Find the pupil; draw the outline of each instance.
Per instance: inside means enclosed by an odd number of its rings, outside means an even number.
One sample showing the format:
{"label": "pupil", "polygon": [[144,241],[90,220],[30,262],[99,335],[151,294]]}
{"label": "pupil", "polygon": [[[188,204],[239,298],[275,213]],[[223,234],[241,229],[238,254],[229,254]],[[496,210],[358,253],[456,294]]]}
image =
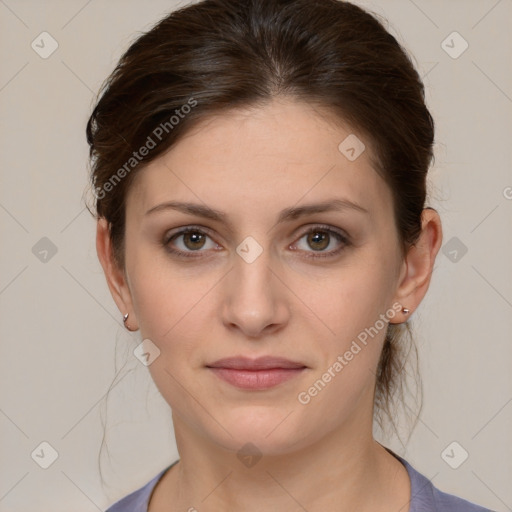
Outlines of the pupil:
{"label": "pupil", "polygon": [[315,232],[310,234],[309,241],[311,247],[315,250],[321,250],[326,248],[329,244],[329,235],[324,232]]}
{"label": "pupil", "polygon": [[[184,242],[186,246],[190,249],[196,249],[201,248],[204,244],[204,235],[203,235],[199,233],[185,233],[184,236]],[[191,246],[188,245],[191,244]]]}

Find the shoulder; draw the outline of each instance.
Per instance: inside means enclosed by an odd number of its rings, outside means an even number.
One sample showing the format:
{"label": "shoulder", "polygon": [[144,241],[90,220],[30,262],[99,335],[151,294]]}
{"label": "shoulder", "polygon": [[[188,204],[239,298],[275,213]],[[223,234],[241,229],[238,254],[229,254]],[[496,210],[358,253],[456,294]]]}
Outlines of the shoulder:
{"label": "shoulder", "polygon": [[[411,482],[411,498],[410,507],[408,512],[494,512],[494,511],[470,502],[454,495],[443,492],[438,489],[423,475],[414,469],[406,460],[391,452],[396,457],[403,463],[408,472]],[[161,471],[143,486],[112,505],[104,512],[147,512],[149,499],[153,490],[158,482],[171,465]]]}
{"label": "shoulder", "polygon": [[164,474],[172,465],[163,469],[148,482],[145,485],[126,496],[109,507],[105,512],[147,512],[149,500],[153,490],[158,482]]}
{"label": "shoulder", "polygon": [[464,499],[451,494],[446,493],[438,489],[423,475],[414,469],[407,461],[395,454],[393,454],[403,463],[407,470],[411,481],[411,499],[409,512],[490,512],[494,512],[489,509],[470,502]]}

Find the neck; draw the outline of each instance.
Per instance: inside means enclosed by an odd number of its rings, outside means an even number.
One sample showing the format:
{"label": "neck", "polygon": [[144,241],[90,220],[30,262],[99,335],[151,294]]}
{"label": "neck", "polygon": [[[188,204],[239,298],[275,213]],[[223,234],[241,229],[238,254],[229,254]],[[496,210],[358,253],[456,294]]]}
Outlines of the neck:
{"label": "neck", "polygon": [[[373,511],[388,510],[393,506],[404,511],[404,506],[410,498],[410,484],[406,470],[399,461],[374,440],[370,430],[353,430],[350,436],[346,429],[333,432],[307,447],[286,454],[240,459],[235,452],[229,451],[196,435],[177,418],[173,417],[176,439],[180,454],[180,462],[171,469],[166,488],[159,494],[158,503],[166,503],[166,510],[172,502],[176,509],[206,512],[222,510],[241,510],[252,512],[270,509],[286,511],[305,510]],[[159,512],[156,505],[151,511]]]}

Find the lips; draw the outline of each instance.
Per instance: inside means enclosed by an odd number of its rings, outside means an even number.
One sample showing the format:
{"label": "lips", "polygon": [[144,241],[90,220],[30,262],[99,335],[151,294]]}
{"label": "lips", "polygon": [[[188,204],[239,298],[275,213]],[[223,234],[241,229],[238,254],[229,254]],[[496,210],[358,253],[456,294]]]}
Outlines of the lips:
{"label": "lips", "polygon": [[206,366],[212,368],[221,368],[253,371],[275,369],[297,369],[306,367],[304,364],[283,358],[270,356],[265,356],[254,359],[252,359],[240,356],[238,357],[234,357],[221,359]]}
{"label": "lips", "polygon": [[265,390],[276,386],[301,374],[307,367],[301,363],[278,357],[265,356],[256,359],[252,359],[244,357],[236,357],[221,359],[207,366],[217,377],[235,387],[247,390]]}

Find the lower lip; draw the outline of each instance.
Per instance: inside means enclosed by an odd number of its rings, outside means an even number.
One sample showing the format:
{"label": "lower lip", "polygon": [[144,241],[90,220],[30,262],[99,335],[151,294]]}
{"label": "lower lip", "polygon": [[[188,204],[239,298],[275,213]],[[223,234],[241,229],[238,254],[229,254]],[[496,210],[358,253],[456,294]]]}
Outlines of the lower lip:
{"label": "lower lip", "polygon": [[281,368],[260,370],[242,370],[223,368],[210,368],[219,378],[239,388],[257,390],[262,390],[274,387],[300,374],[306,368],[301,368],[285,369]]}

